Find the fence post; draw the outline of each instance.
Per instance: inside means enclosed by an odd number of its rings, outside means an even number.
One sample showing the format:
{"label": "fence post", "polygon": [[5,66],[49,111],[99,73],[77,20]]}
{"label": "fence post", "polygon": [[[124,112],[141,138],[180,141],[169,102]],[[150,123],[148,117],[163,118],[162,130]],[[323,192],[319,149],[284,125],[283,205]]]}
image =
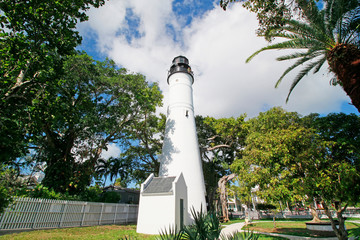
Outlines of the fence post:
{"label": "fence post", "polygon": [[101,211],[99,220],[99,224],[97,225],[101,225],[102,214],[103,212],[104,207],[104,203],[101,203]]}
{"label": "fence post", "polygon": [[5,215],[7,214],[8,210],[8,209],[11,204],[9,204],[9,206],[5,208],[4,212],[0,215],[1,216],[0,221],[0,229],[2,229],[3,220],[5,219]]}
{"label": "fence post", "polygon": [[35,211],[36,213],[34,219],[33,226],[32,224],[32,229],[35,229],[35,226],[38,218],[39,212],[39,208],[40,210],[43,200],[44,199],[37,199],[39,200]]}
{"label": "fence post", "polygon": [[59,225],[60,229],[61,228],[63,224],[63,222],[65,215],[67,209],[68,201],[65,201],[65,204],[63,210],[62,215]]}
{"label": "fence post", "polygon": [[128,203],[126,206],[126,223],[130,222],[129,221],[129,214],[130,208]]}
{"label": "fence post", "polygon": [[[115,224],[116,223],[117,211],[118,204],[115,204],[115,211],[113,224]],[[1,227],[1,222],[0,225]]]}
{"label": "fence post", "polygon": [[83,226],[84,221],[85,217],[86,207],[87,203],[86,201],[83,205],[83,214],[81,224],[80,226]]}

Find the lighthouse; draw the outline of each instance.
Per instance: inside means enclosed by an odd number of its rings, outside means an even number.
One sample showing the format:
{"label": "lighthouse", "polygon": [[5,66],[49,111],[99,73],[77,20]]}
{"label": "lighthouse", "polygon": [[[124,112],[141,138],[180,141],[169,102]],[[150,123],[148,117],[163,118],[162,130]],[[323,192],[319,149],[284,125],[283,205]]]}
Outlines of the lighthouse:
{"label": "lighthouse", "polygon": [[195,122],[193,102],[193,91],[192,86],[194,82],[194,77],[188,59],[183,56],[178,56],[173,59],[168,75],[167,81],[169,86],[169,101],[165,134],[162,152],[160,159],[160,169],[159,176],[176,176],[182,173],[188,188],[188,212],[192,208],[199,212],[202,206],[202,210],[206,210],[205,191],[205,187],[197,135]]}
{"label": "lighthouse", "polygon": [[160,169],[158,177],[152,174],[141,184],[139,209],[137,227],[137,232],[149,234],[158,234],[166,229],[173,228],[180,229],[185,225],[192,223],[191,210],[206,212],[205,187],[200,152],[196,130],[193,101],[193,91],[192,86],[194,82],[194,76],[187,58],[183,56],[178,56],[173,59],[170,69],[168,73],[167,82],[169,86],[169,102],[167,112],[167,119],[162,153],[159,157],[160,165]]}

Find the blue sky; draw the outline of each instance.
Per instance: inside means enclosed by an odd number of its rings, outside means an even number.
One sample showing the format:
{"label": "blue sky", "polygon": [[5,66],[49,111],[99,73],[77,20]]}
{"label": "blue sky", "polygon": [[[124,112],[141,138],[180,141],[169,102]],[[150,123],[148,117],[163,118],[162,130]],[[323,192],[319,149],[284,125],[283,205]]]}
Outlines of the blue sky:
{"label": "blue sky", "polygon": [[164,106],[157,111],[165,113],[168,96],[168,87],[166,81],[167,72],[173,58],[181,54],[188,58],[195,75],[195,81],[193,86],[195,114],[206,116],[221,117],[235,117],[245,113],[250,117],[255,117],[260,112],[265,111],[274,106],[280,106],[289,111],[296,111],[303,115],[311,113],[319,113],[323,115],[333,112],[358,113],[340,86],[330,86],[329,82],[333,76],[326,65],[316,74],[310,74],[303,79],[294,90],[288,103],[285,102],[291,82],[297,71],[290,74],[286,77],[277,89],[273,88],[276,82],[291,62],[278,62],[274,59],[285,52],[271,51],[262,53],[254,58],[250,63],[246,64],[245,59],[255,51],[268,44],[265,40],[256,36],[257,23],[256,16],[246,10],[239,4],[231,4],[226,12],[219,7],[218,1],[199,0],[108,0],[102,8],[89,10],[89,21],[79,24],[78,28],[83,38],[83,45],[80,47],[97,60],[102,60],[106,57],[112,58],[118,65],[126,68],[130,71],[144,74],[149,82],[158,82],[164,96]]}

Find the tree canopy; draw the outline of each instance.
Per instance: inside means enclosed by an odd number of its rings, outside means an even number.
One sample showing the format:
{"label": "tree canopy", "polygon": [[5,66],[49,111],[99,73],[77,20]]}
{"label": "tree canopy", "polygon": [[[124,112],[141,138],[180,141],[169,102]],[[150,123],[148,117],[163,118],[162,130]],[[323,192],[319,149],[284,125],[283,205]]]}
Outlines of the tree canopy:
{"label": "tree canopy", "polygon": [[76,29],[76,23],[88,20],[86,12],[91,6],[98,7],[104,4],[105,0],[53,1],[21,0],[0,0],[0,79],[0,162],[11,163],[15,158],[23,156],[26,152],[26,147],[28,143],[28,134],[25,129],[28,123],[26,108],[32,104],[32,100],[37,98],[37,94],[42,91],[42,87],[50,84],[57,73],[62,71],[62,65],[66,55],[74,53],[76,47],[81,41],[81,37]]}
{"label": "tree canopy", "polygon": [[[280,42],[274,43],[264,47],[258,50],[249,57],[246,61],[247,62],[260,53],[267,50],[282,49],[289,49],[297,51],[277,58],[278,61],[292,60],[296,60],[291,66],[287,68],[277,81],[275,87],[277,87],[284,77],[290,72],[298,67],[302,67],[294,79],[289,91],[286,101],[288,101],[290,95],[299,82],[311,71],[317,73],[326,62],[329,64],[331,72],[335,74],[336,78],[331,81],[334,85],[340,85],[350,98],[353,105],[360,111],[360,43],[359,39],[360,33],[360,6],[358,0],[326,0],[321,2],[314,0],[273,1],[253,0],[245,1],[244,5],[251,11],[257,13],[260,27],[259,35],[264,36],[268,41],[277,38],[285,40]],[[221,1],[224,8],[233,0]]]}
{"label": "tree canopy", "polygon": [[[348,205],[354,205],[359,202],[360,184],[360,175],[358,151],[353,150],[359,146],[358,137],[353,138],[360,130],[360,119],[357,115],[334,114],[325,117],[309,116],[303,118],[295,113],[289,113],[279,108],[274,108],[264,113],[261,113],[258,117],[250,120],[249,134],[246,139],[246,145],[242,157],[235,160],[231,167],[234,172],[241,176],[242,180],[251,183],[252,187],[259,186],[259,195],[270,202],[289,201],[294,197],[310,202],[314,199],[320,201],[325,209],[330,220],[334,222],[329,210],[334,205],[340,224],[344,224],[342,214]],[[346,238],[346,232],[343,225],[335,233],[342,238]],[[353,130],[349,129],[350,124]]]}
{"label": "tree canopy", "polygon": [[[97,161],[103,151],[109,143],[117,143],[125,148],[131,144],[131,139],[136,139],[137,124],[155,112],[156,107],[161,104],[162,96],[157,85],[146,82],[145,77],[139,74],[130,74],[124,69],[118,69],[113,61],[96,62],[86,54],[68,56],[65,62],[63,74],[57,80],[58,84],[52,84],[45,87],[43,92],[33,101],[33,106],[28,110],[32,123],[31,132],[34,136],[31,143],[34,150],[33,157],[36,161],[46,163],[44,185],[61,192],[72,190],[76,192],[89,185]],[[109,177],[113,178],[117,173],[112,172]]]}

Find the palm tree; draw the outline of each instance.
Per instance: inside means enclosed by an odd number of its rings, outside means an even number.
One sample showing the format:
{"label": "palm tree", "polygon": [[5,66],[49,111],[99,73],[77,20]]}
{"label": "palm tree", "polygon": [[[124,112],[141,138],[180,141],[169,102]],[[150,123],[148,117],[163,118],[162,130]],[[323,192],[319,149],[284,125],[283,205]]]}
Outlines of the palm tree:
{"label": "palm tree", "polygon": [[110,175],[110,181],[114,181],[114,186],[118,176],[123,180],[127,179],[132,170],[131,170],[130,166],[131,162],[126,158],[115,158],[111,157],[110,159],[109,157],[110,165],[109,172],[108,172]]}
{"label": "palm tree", "polygon": [[296,67],[306,64],[294,79],[289,91],[286,101],[288,101],[290,94],[303,77],[311,71],[318,72],[325,62],[327,61],[330,67],[330,71],[336,75],[337,79],[333,81],[334,85],[339,84],[351,99],[353,105],[360,111],[360,16],[359,0],[324,0],[324,8],[320,10],[316,4],[315,0],[296,0],[305,21],[291,19],[286,21],[285,26],[275,28],[267,33],[267,37],[288,39],[283,42],[271,44],[253,53],[245,62],[249,62],[256,55],[266,50],[281,49],[299,49],[301,51],[276,58],[279,61],[298,59],[293,65],[286,69],[275,85],[276,88],[285,76]]}
{"label": "palm tree", "polygon": [[100,178],[104,177],[103,187],[105,187],[106,183],[107,177],[109,174],[110,167],[111,165],[111,161],[109,161],[109,159],[104,160],[106,159],[99,158],[97,161],[95,168],[95,171],[98,177],[99,176]]}

